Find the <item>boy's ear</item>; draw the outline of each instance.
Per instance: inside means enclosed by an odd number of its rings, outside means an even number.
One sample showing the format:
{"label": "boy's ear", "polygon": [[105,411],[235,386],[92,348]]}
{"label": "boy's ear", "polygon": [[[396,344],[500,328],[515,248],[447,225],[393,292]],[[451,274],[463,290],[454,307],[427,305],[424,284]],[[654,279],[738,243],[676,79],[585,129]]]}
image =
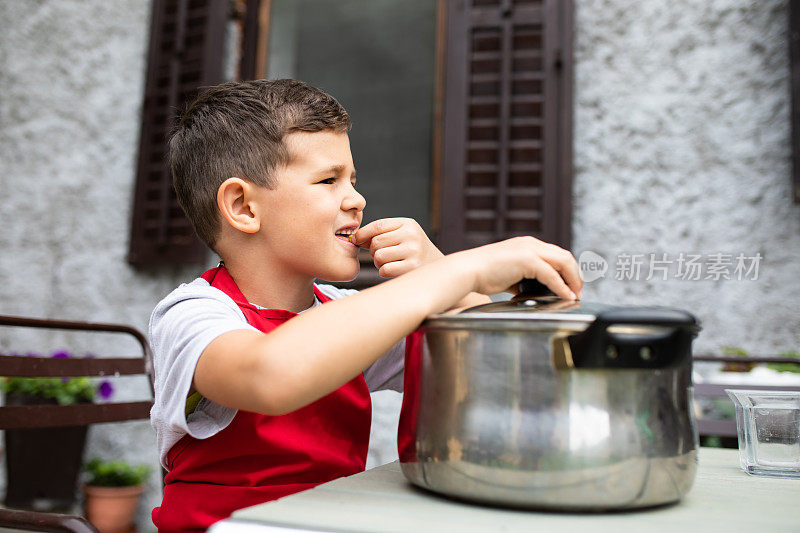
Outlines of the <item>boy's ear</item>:
{"label": "boy's ear", "polygon": [[232,177],[225,180],[219,187],[217,195],[217,204],[223,219],[236,229],[246,233],[256,233],[260,228],[260,219],[255,213],[251,204],[253,200],[253,184],[237,177]]}

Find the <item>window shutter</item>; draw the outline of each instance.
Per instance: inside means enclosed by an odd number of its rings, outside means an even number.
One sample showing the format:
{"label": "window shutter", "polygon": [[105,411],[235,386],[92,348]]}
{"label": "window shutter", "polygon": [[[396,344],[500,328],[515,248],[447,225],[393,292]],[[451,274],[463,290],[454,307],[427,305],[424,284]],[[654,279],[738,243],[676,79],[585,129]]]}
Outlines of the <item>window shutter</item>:
{"label": "window shutter", "polygon": [[519,235],[532,235],[568,248],[570,244],[571,197],[572,45],[572,2],[557,0],[459,0],[448,2],[445,78],[444,129],[440,246],[448,252],[476,246]]}
{"label": "window shutter", "polygon": [[229,0],[153,0],[150,45],[143,110],[130,245],[128,262],[139,266],[160,264],[203,263],[206,255],[205,246],[200,242],[178,204],[166,160],[168,139],[178,112],[196,93],[199,87],[213,85],[222,82],[223,48]]}

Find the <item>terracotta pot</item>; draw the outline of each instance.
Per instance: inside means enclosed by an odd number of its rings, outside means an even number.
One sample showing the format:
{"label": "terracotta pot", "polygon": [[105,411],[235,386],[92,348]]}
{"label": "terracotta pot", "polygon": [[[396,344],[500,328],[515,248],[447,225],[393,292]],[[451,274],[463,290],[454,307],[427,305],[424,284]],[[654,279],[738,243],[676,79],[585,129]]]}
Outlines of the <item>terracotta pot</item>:
{"label": "terracotta pot", "polygon": [[117,533],[135,531],[134,519],[138,506],[139,498],[143,491],[143,485],[128,487],[101,487],[84,485],[83,490],[86,496],[84,506],[86,517],[101,533]]}
{"label": "terracotta pot", "polygon": [[741,373],[749,372],[755,368],[756,364],[752,362],[742,361],[744,362],[725,362],[723,365],[722,370],[728,372],[743,372]]}

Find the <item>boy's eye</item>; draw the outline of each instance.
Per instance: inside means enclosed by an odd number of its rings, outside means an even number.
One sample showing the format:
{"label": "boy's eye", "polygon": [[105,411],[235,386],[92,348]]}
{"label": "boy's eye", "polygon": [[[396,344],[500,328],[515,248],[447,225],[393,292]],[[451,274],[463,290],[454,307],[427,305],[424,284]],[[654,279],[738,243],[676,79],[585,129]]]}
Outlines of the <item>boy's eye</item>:
{"label": "boy's eye", "polygon": [[318,183],[327,184],[334,184],[336,180],[336,178],[325,178],[327,179],[323,179]]}

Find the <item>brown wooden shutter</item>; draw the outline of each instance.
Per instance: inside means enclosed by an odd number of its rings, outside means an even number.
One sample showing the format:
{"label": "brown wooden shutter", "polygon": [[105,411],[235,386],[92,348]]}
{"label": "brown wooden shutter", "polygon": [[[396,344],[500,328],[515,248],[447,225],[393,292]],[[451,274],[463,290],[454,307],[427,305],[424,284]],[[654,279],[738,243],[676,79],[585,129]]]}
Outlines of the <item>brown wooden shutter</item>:
{"label": "brown wooden shutter", "polygon": [[572,70],[572,2],[559,0],[455,0],[447,3],[447,43],[445,75],[443,143],[444,161],[441,192],[440,247],[448,252],[480,245],[518,235],[532,235],[568,248],[570,244],[571,196]]}
{"label": "brown wooden shutter", "polygon": [[196,93],[199,87],[214,85],[222,81],[223,48],[229,0],[153,0],[150,45],[140,141],[134,205],[128,261],[135,265],[178,264],[204,261],[207,249],[196,237],[192,228],[178,204],[166,160],[168,138],[178,112]]}

